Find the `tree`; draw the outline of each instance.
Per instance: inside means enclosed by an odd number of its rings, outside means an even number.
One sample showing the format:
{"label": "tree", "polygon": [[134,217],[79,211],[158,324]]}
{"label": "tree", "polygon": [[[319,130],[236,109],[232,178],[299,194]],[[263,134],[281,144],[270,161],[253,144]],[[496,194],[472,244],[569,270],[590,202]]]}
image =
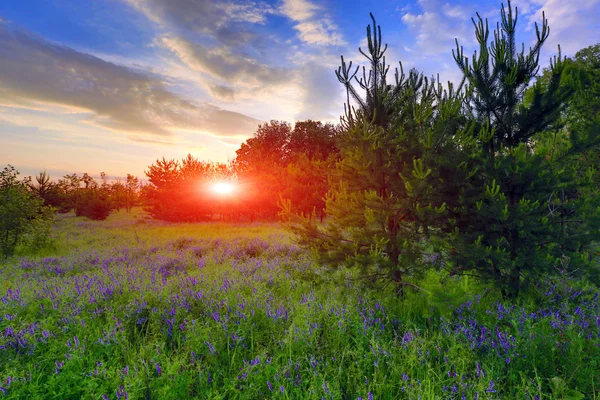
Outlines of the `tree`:
{"label": "tree", "polygon": [[316,208],[321,215],[324,205],[323,198],[328,188],[327,177],[327,170],[331,163],[338,155],[335,143],[336,130],[333,125],[309,120],[296,122],[293,128],[286,122],[272,121],[259,127],[254,137],[248,140],[237,150],[234,165],[235,171],[242,189],[243,203],[247,205],[246,213],[253,217],[264,218],[275,218],[279,211],[280,197],[286,200],[293,199],[291,203],[294,210],[304,214],[309,214]]}
{"label": "tree", "polygon": [[49,244],[51,224],[53,220],[53,209],[43,205],[43,200],[28,189],[29,180],[19,181],[18,177],[19,173],[13,166],[7,165],[0,174],[0,255],[4,258],[12,256],[19,245],[24,245],[32,247],[40,247]]}
{"label": "tree", "polygon": [[146,173],[151,185],[144,190],[145,210],[156,218],[172,221],[199,221],[208,219],[214,211],[214,204],[208,194],[207,186],[213,174],[213,164],[200,161],[189,155],[181,161],[162,159],[151,165]]}
{"label": "tree", "polygon": [[567,63],[560,55],[552,61],[546,82],[532,82],[538,72],[540,51],[549,34],[549,28],[544,15],[541,28],[536,24],[536,43],[527,51],[516,47],[517,8],[513,9],[509,0],[508,7],[501,8],[501,22],[494,32],[494,40],[489,44],[488,22],[478,15],[473,21],[479,49],[469,61],[458,44],[453,56],[469,87],[467,107],[479,134],[476,151],[463,159],[477,173],[467,180],[458,180],[458,200],[449,205],[449,217],[443,231],[450,233],[452,272],[473,274],[496,283],[507,297],[517,296],[523,283],[537,279],[552,272],[567,260],[571,271],[583,266],[588,260],[591,242],[598,231],[598,218],[591,211],[594,205],[584,207],[575,194],[589,184],[588,171],[582,171],[574,161],[581,150],[593,145],[593,138],[588,136],[573,140],[558,153],[554,145],[558,142],[564,142],[568,133],[559,127],[560,117],[574,91]]}
{"label": "tree", "polygon": [[132,206],[136,204],[138,193],[140,187],[140,183],[138,178],[130,174],[127,174],[126,182],[125,186],[126,190],[126,199],[125,203],[126,207],[126,211],[129,213],[131,212]]}
{"label": "tree", "polygon": [[399,291],[406,283],[405,277],[424,271],[423,253],[427,248],[430,227],[435,226],[445,208],[445,198],[434,189],[451,183],[449,176],[457,176],[468,171],[455,171],[460,151],[469,147],[468,129],[464,126],[460,112],[463,98],[451,85],[446,89],[414,70],[405,75],[401,65],[396,71],[394,83],[388,82],[387,75],[389,67],[385,61],[386,45],[382,47],[381,30],[371,14],[373,25],[367,27],[368,52],[359,49],[369,62],[370,69],[363,68],[362,78],[356,78],[360,68],[354,69],[342,59],[336,75],[347,91],[347,102],[337,143],[340,155],[330,181],[331,187],[326,199],[326,209],[329,219],[323,227],[308,218],[297,218],[289,207],[285,210],[293,223],[292,230],[299,234],[300,242],[315,251],[322,263],[335,267],[345,264],[359,267],[365,277],[371,280],[385,279],[394,281]]}

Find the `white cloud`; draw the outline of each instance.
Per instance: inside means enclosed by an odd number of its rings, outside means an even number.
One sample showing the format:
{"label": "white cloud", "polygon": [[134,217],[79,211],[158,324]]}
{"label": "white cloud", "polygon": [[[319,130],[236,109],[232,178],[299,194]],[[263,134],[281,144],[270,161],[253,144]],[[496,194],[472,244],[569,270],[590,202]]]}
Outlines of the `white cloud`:
{"label": "white cloud", "polygon": [[464,7],[453,6],[448,3],[443,4],[435,0],[420,0],[419,3],[422,9],[422,13],[405,13],[402,17],[402,21],[407,24],[411,31],[415,34],[416,42],[412,48],[420,54],[437,55],[444,53],[449,54],[454,47],[456,38],[462,43],[470,43],[472,35],[471,31],[472,25],[467,12]]}
{"label": "white cloud", "polygon": [[528,29],[531,30],[536,22],[540,25],[542,20],[542,12],[544,12],[550,27],[550,35],[545,45],[545,55],[556,53],[558,44],[560,44],[564,54],[572,55],[581,48],[597,43],[600,36],[600,26],[597,19],[600,14],[600,0],[579,0],[575,3],[562,0],[522,0],[516,3],[521,4],[528,23]]}
{"label": "white cloud", "polygon": [[[210,82],[217,90],[212,92],[217,95],[222,94],[229,96],[234,96],[236,92],[243,90],[252,90],[254,94],[267,90],[271,87],[283,84],[292,76],[289,70],[258,63],[255,59],[234,53],[231,49],[225,46],[217,47],[210,47],[197,43],[193,43],[182,38],[165,36],[161,38],[160,43],[172,52],[191,69],[207,74],[210,78]],[[222,84],[215,85],[214,80],[222,81]]]}
{"label": "white cloud", "polygon": [[337,25],[323,12],[322,8],[306,0],[284,0],[279,10],[283,15],[296,22],[295,28],[298,33],[298,38],[305,43],[314,45],[327,46],[341,46],[347,44],[338,30]]}
{"label": "white cloud", "polygon": [[211,133],[215,135],[234,135],[252,132],[259,121],[244,115],[223,110],[213,105],[193,103],[167,90],[165,82],[159,76],[108,62],[96,57],[62,46],[57,45],[23,31],[12,29],[7,23],[0,23],[0,93],[2,104],[27,108],[29,104],[39,109],[47,109],[49,105],[57,105],[85,113],[83,117],[86,123],[121,132],[126,132],[134,138],[146,135],[169,137],[179,130],[188,130]]}

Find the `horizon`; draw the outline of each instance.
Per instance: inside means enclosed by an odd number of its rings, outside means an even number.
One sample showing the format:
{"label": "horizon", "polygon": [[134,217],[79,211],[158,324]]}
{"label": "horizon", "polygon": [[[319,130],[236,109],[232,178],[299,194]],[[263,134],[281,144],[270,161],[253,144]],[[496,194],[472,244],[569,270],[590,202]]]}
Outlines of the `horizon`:
{"label": "horizon", "polygon": [[[31,0],[13,4],[0,4],[0,142],[0,161],[15,166],[23,176],[33,176],[45,169],[54,181],[66,174],[86,172],[95,177],[103,171],[111,178],[133,175],[145,180],[144,170],[158,158],[181,159],[188,153],[207,162],[225,162],[234,158],[239,145],[252,136],[259,124],[270,120],[295,121],[310,119],[337,123],[346,98],[334,74],[342,54],[346,60],[365,65],[357,47],[365,47],[365,30],[372,12],[381,28],[391,70],[402,60],[405,71],[414,67],[428,76],[440,75],[441,81],[457,81],[460,75],[451,54],[455,37],[470,55],[475,42],[471,20],[476,12],[489,19],[492,30],[500,14],[500,1],[441,1],[433,0],[368,2],[346,5],[338,1],[313,2],[302,0],[239,2],[144,0],[96,0],[83,5],[73,0],[62,0],[59,5]],[[592,44],[600,34],[600,27],[595,20],[600,13],[600,0],[588,0],[567,6],[555,0],[518,0],[511,3],[519,8],[519,42],[530,43],[534,38],[533,23],[540,22],[542,9],[550,23],[550,36],[543,49],[540,64],[544,68],[560,44],[565,57]]]}

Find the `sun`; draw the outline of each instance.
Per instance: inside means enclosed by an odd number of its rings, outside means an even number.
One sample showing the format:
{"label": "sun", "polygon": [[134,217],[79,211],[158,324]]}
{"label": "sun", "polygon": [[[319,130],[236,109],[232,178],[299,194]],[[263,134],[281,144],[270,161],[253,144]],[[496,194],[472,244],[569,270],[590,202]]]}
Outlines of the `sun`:
{"label": "sun", "polygon": [[232,183],[228,182],[217,182],[212,185],[212,190],[216,193],[221,195],[225,195],[230,194],[235,190],[235,186]]}

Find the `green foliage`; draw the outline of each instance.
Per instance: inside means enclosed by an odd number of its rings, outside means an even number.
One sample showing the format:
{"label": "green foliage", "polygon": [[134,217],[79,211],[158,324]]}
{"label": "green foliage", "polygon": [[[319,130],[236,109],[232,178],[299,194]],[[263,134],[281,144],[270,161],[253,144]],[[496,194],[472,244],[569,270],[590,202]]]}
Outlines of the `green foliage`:
{"label": "green foliage", "polygon": [[443,230],[450,233],[451,257],[455,273],[468,272],[493,281],[502,288],[505,296],[517,296],[523,282],[534,282],[543,276],[562,270],[597,273],[589,267],[594,242],[598,236],[598,213],[600,198],[587,190],[592,184],[593,169],[582,167],[578,159],[582,151],[598,145],[598,133],[582,135],[562,128],[560,118],[575,90],[574,73],[570,63],[559,56],[554,59],[545,79],[538,80],[532,87],[528,88],[538,69],[539,51],[550,33],[545,18],[540,30],[536,25],[537,41],[530,50],[518,52],[515,43],[517,11],[508,2],[508,9],[502,8],[502,22],[494,33],[494,41],[488,45],[489,30],[481,18],[474,22],[479,49],[470,62],[457,44],[455,59],[470,87],[468,108],[476,124],[476,130],[489,132],[477,145],[476,151],[465,155],[465,162],[478,169],[478,173],[467,180],[457,180],[459,191],[456,202],[449,204],[449,219]]}
{"label": "green foliage", "polygon": [[19,245],[33,250],[48,246],[51,242],[50,235],[51,225],[53,221],[53,209],[43,205],[43,200],[27,189],[29,181],[21,181],[17,178],[19,174],[13,166],[7,165],[0,174],[0,255],[3,259],[13,255]]}
{"label": "green foliage", "polygon": [[[134,216],[123,212],[110,215],[107,221],[96,222],[60,217],[56,229],[64,238],[62,251],[54,257],[13,259],[0,270],[0,332],[0,389],[9,398],[100,398],[159,399],[283,399],[287,398],[368,399],[423,398],[511,399],[530,398],[598,398],[600,385],[600,351],[596,321],[599,316],[598,290],[576,281],[543,282],[516,302],[501,301],[499,292],[467,277],[445,277],[433,270],[414,282],[424,290],[406,292],[401,299],[391,289],[372,290],[347,269],[330,275],[295,246],[277,224],[172,224],[150,221],[140,226]],[[306,270],[322,276],[320,283],[294,278]]]}
{"label": "green foliage", "polygon": [[346,64],[342,57],[342,65],[336,73],[340,81],[346,88],[349,98],[356,106],[347,105],[337,143],[341,156],[330,176],[331,188],[326,198],[327,220],[323,227],[309,218],[300,219],[295,217],[292,210],[285,210],[293,223],[292,229],[298,233],[302,244],[313,249],[322,262],[334,267],[344,264],[359,267],[370,280],[391,279],[401,286],[405,275],[419,273],[425,270],[423,252],[432,245],[427,240],[431,229],[441,217],[446,207],[442,193],[434,190],[437,186],[449,185],[455,176],[469,171],[456,171],[461,149],[470,148],[468,129],[460,112],[463,100],[462,95],[449,86],[447,90],[412,70],[405,76],[401,66],[396,72],[394,84],[388,84],[384,52],[388,46],[382,47],[381,31],[373,19],[373,26],[367,28],[368,52],[359,51],[370,61],[371,68],[358,82],[358,88],[352,83],[359,69],[352,71],[352,63]]}
{"label": "green foliage", "polygon": [[95,189],[93,190],[86,190],[80,198],[75,212],[77,216],[84,216],[94,220],[105,220],[109,215],[112,209],[112,205],[110,199],[99,190]]}

